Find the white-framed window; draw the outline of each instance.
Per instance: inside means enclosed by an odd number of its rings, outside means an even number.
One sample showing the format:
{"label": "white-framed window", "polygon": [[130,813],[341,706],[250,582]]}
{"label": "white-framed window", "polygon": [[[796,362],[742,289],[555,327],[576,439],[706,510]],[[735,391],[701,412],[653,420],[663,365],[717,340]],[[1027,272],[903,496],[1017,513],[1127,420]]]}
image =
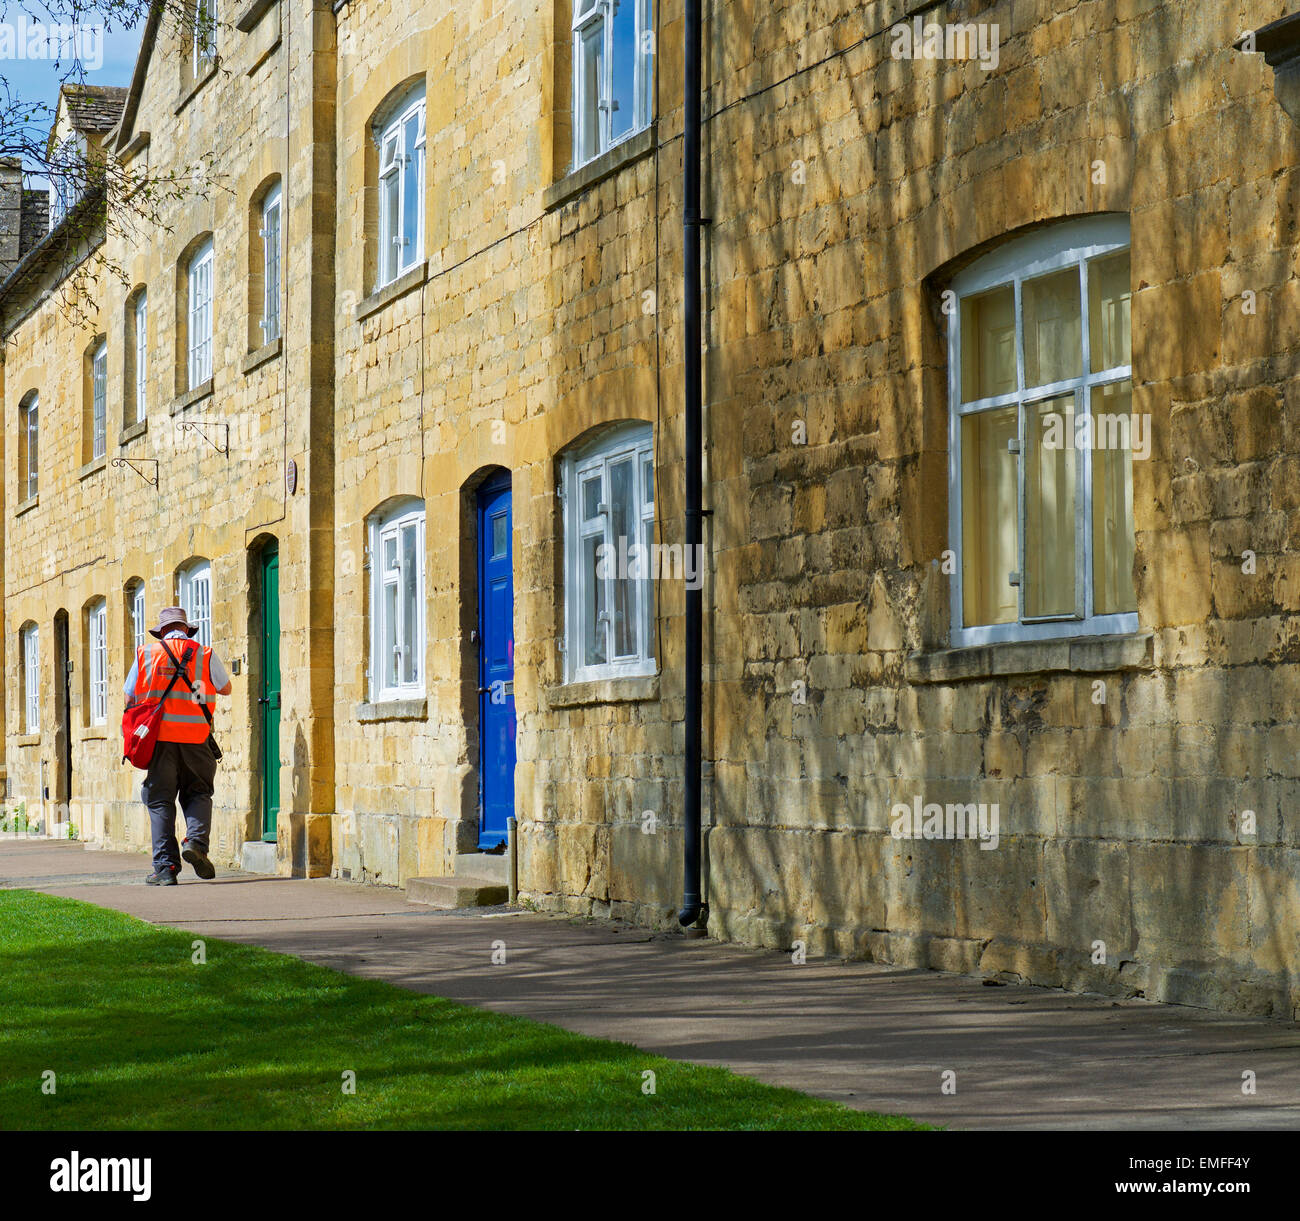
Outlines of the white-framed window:
{"label": "white-framed window", "polygon": [[414,266],[424,257],[424,208],[426,107],[423,87],[406,99],[394,117],[376,130],[379,152],[379,246],[378,287],[389,283]]}
{"label": "white-framed window", "polygon": [[20,468],[20,501],[29,499],[37,494],[39,489],[38,472],[39,440],[39,408],[38,395],[33,392],[20,406],[20,437],[22,462]]}
{"label": "white-framed window", "polygon": [[206,646],[212,646],[211,583],[211,570],[209,561],[201,560],[193,563],[181,570],[178,580],[178,602],[185,610],[190,623],[198,628],[195,638]]}
{"label": "white-framed window", "polygon": [[66,218],[67,214],[81,199],[86,178],[86,149],[84,137],[78,134],[66,137],[57,144],[50,159],[49,194],[50,230],[57,228]]}
{"label": "white-framed window", "polygon": [[655,37],[652,0],[573,0],[573,132],[575,169],[648,125],[652,116]]}
{"label": "white-framed window", "polygon": [[270,343],[280,336],[281,262],[281,188],[277,184],[268,192],[262,208],[262,221],[260,231],[263,247],[263,315],[260,325],[263,343]]}
{"label": "white-framed window", "polygon": [[212,377],[213,312],[213,275],[214,253],[212,240],[207,240],[193,256],[188,269],[188,359],[189,389],[195,389]]}
{"label": "white-framed window", "polygon": [[104,725],[107,719],[107,616],[105,599],[99,599],[90,606],[87,617],[88,673],[89,692],[88,709],[89,725]]}
{"label": "white-framed window", "polygon": [[130,625],[133,649],[138,650],[144,646],[147,628],[146,624],[145,589],[143,581],[134,581],[127,587],[127,598],[130,615]]}
{"label": "white-framed window", "polygon": [[654,463],[652,431],[648,423],[622,426],[566,458],[563,467],[565,555],[565,672],[569,682],[653,673],[655,665],[654,544]]}
{"label": "white-framed window", "polygon": [[1132,572],[1134,553],[1132,462],[1143,435],[1150,444],[1149,423],[1132,414],[1129,225],[1127,217],[1108,215],[1052,226],[1008,243],[966,268],[951,284],[957,306],[949,321],[950,485],[949,508],[950,545],[958,559],[952,581],[952,645],[1137,631],[1138,626]]}
{"label": "white-framed window", "polygon": [[425,509],[421,502],[406,501],[370,520],[371,609],[371,653],[370,686],[372,701],[413,698],[424,694],[425,609],[424,584]]}
{"label": "white-framed window", "polygon": [[147,417],[147,293],[142,289],[137,295],[133,312],[135,358],[134,415],[134,422],[139,423]]}
{"label": "white-framed window", "polygon": [[106,388],[107,366],[107,340],[101,340],[92,353],[91,362],[92,404],[92,460],[104,456],[106,448]]}
{"label": "white-framed window", "polygon": [[215,59],[217,40],[217,0],[196,0],[193,39],[193,53],[194,71],[196,76],[210,66]]}
{"label": "white-framed window", "polygon": [[23,683],[24,732],[31,734],[40,733],[39,664],[39,628],[34,624],[27,624],[20,630]]}

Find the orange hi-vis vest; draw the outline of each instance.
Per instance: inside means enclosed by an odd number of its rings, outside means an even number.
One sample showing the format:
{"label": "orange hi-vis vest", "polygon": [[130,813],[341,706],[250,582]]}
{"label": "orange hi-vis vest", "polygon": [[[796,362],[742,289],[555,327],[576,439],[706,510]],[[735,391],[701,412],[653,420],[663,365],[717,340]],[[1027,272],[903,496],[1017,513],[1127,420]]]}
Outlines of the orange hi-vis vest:
{"label": "orange hi-vis vest", "polygon": [[[166,646],[184,666],[197,695],[191,692],[183,677],[178,677],[165,701],[158,740],[187,743],[204,743],[211,732],[210,724],[198,699],[200,695],[210,710],[214,707],[216,693],[210,675],[211,649],[192,639],[171,638]],[[163,699],[173,672],[172,662],[160,642],[137,650],[137,668],[136,701]]]}

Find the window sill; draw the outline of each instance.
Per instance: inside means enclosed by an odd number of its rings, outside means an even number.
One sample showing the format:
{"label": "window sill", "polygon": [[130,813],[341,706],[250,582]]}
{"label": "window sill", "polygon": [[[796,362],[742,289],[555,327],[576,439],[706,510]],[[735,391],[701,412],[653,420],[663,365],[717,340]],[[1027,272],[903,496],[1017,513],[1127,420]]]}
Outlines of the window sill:
{"label": "window sill", "polygon": [[427,719],[427,699],[387,700],[370,703],[361,703],[356,706],[356,716],[359,723],[371,723],[391,721],[414,721]]}
{"label": "window sill", "polygon": [[1063,672],[1074,673],[1100,673],[1153,669],[1154,636],[1151,632],[1136,635],[1112,636],[1058,640],[1004,642],[967,648],[912,654],[906,661],[906,679],[916,684],[953,682],[986,678]]}
{"label": "window sill", "polygon": [[260,366],[281,355],[282,345],[282,338],[278,337],[270,342],[249,353],[244,359],[241,366],[242,374],[247,375]]}
{"label": "window sill", "polygon": [[360,321],[383,309],[393,301],[425,283],[428,275],[428,261],[417,264],[399,277],[373,292],[356,306],[355,315],[356,321]]}
{"label": "window sill", "polygon": [[653,121],[648,127],[608,149],[590,161],[575,169],[545,190],[543,197],[544,211],[550,212],[568,203],[600,182],[651,153],[656,145],[656,125]]}
{"label": "window sill", "polygon": [[171,404],[169,410],[170,415],[174,416],[182,412],[191,406],[213,395],[214,380],[210,378],[194,389],[176,397]]}
{"label": "window sill", "polygon": [[148,423],[146,418],[123,429],[120,434],[119,439],[119,445],[123,446],[143,435],[147,434]]}
{"label": "window sill", "polygon": [[34,734],[23,734],[17,735],[14,739],[14,743],[16,747],[26,747],[39,746],[41,741],[41,735],[38,733]]}
{"label": "window sill", "polygon": [[35,509],[39,503],[39,493],[38,493],[19,503],[15,509],[15,517],[21,516]]}
{"label": "window sill", "polygon": [[201,76],[196,77],[189,85],[184,88],[174,108],[174,114],[179,116],[205,84],[215,76],[221,62],[221,58],[218,54],[206,68]]}
{"label": "window sill", "polygon": [[83,480],[103,470],[107,464],[107,454],[92,459],[81,467],[78,478]]}
{"label": "window sill", "polygon": [[557,685],[545,689],[545,698],[548,707],[552,709],[598,705],[613,703],[650,702],[659,700],[659,677],[655,675],[636,676],[594,680]]}
{"label": "window sill", "polygon": [[83,728],[79,734],[79,741],[84,742],[88,741],[107,740],[108,734],[106,725],[97,725]]}

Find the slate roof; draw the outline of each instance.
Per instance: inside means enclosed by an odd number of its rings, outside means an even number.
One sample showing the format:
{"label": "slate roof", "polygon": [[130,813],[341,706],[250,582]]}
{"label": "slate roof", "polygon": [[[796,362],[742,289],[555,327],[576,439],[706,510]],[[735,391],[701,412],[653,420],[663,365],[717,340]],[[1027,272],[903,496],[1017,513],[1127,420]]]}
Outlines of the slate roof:
{"label": "slate roof", "polygon": [[108,131],[117,125],[122,113],[129,90],[125,87],[77,84],[64,84],[61,91],[68,108],[70,121],[77,130],[99,133]]}

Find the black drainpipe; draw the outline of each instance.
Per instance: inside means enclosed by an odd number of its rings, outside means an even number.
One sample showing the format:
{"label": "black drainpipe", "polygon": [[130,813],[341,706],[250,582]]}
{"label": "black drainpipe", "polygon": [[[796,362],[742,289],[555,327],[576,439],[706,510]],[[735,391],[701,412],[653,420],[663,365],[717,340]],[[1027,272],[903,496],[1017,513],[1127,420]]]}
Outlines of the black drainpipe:
{"label": "black drainpipe", "polygon": [[[701,168],[701,59],[702,37],[701,0],[685,0],[684,97],[684,198],[683,227],[684,251],[685,481],[685,525],[687,554],[697,558],[698,586],[702,586],[702,380],[700,304],[701,294],[700,190]],[[687,927],[708,916],[701,895],[702,601],[702,587],[690,588],[689,582],[685,591],[685,691],[684,876],[683,905],[678,917],[680,924]]]}

